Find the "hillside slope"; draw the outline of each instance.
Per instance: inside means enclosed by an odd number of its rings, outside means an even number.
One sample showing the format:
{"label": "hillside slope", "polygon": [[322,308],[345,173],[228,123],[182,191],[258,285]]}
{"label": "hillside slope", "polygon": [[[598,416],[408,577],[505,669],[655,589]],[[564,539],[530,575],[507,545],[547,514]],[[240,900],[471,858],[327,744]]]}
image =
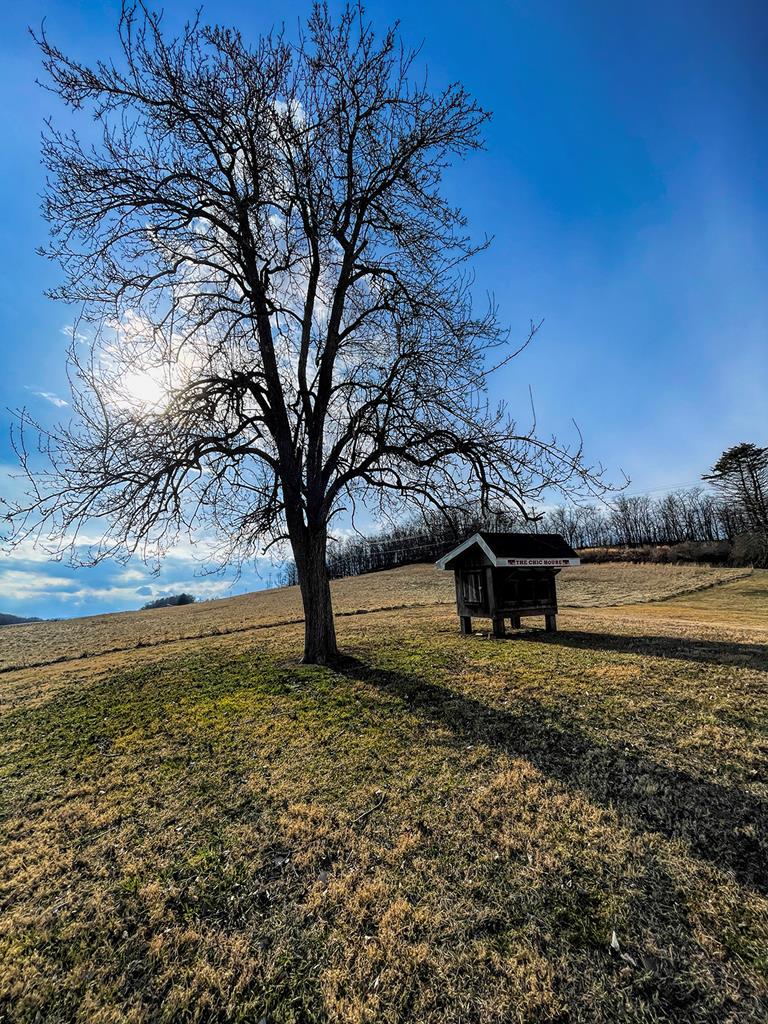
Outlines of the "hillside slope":
{"label": "hillside slope", "polygon": [[[768,629],[717,624],[716,610],[737,605],[768,622],[768,594],[749,579],[654,604],[564,610],[557,635],[532,630],[498,642],[481,633],[461,638],[450,603],[340,616],[337,628],[346,659],[334,669],[300,666],[302,624],[275,625],[2,674],[0,687],[0,1018],[11,1024],[412,1024],[507,1024],[511,1021],[588,1024],[763,1024],[768,993]],[[370,586],[424,601],[427,575],[416,569],[400,575],[412,589],[375,579],[346,581],[347,609],[371,600]],[[681,621],[678,603],[706,602],[708,622]],[[256,595],[231,602],[231,613],[255,609]]]}
{"label": "hillside slope", "polygon": [[[165,642],[253,629],[302,619],[301,598],[297,587],[287,587],[185,606],[136,612],[127,612],[26,625],[22,628],[7,627],[0,632],[0,672],[15,667],[40,665],[107,652],[161,644]],[[598,607],[669,599],[676,595],[743,577],[748,570],[685,566],[599,564],[564,570],[558,577],[558,594],[561,607]],[[432,564],[420,564],[332,582],[336,614],[346,615],[387,608],[419,606],[454,602],[453,574],[436,570]]]}

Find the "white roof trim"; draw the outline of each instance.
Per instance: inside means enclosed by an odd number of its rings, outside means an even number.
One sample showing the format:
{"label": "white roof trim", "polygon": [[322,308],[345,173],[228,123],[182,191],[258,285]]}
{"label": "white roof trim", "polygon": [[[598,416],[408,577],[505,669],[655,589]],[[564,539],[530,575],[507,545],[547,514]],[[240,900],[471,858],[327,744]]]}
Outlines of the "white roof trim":
{"label": "white roof trim", "polygon": [[472,545],[477,544],[481,547],[494,566],[498,565],[498,561],[494,553],[479,533],[475,533],[457,547],[453,549],[435,563],[437,568],[442,569],[446,569],[446,563],[459,555]]}
{"label": "white roof trim", "polygon": [[479,533],[475,533],[455,548],[450,551],[434,564],[438,569],[445,570],[447,567],[446,563],[451,561],[470,547],[476,544],[481,547],[494,567],[517,567],[544,568],[578,566],[582,563],[580,558],[519,558],[497,557]]}

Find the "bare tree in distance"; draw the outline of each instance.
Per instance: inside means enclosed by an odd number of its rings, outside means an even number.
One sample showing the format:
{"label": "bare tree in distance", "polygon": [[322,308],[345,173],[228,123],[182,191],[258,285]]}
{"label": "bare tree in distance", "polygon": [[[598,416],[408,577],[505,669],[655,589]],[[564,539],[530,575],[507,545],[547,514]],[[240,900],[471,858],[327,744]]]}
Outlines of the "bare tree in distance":
{"label": "bare tree in distance", "polygon": [[[526,515],[544,491],[602,493],[602,469],[585,464],[580,436],[572,446],[517,426],[505,407],[489,405],[487,377],[517,354],[492,307],[479,314],[472,307],[470,261],[488,244],[469,240],[463,215],[442,195],[441,180],[446,165],[479,149],[488,115],[457,83],[435,91],[414,73],[416,54],[401,45],[396,26],[377,39],[359,8],[347,8],[337,20],[315,5],[296,44],[277,31],[249,47],[237,31],[191,22],[177,37],[165,38],[158,14],[125,5],[119,25],[122,60],[81,64],[38,34],[49,86],[73,112],[89,111],[101,135],[93,146],[49,123],[42,148],[48,175],[45,211],[52,235],[47,253],[64,271],[54,297],[76,305],[92,341],[73,339],[69,356],[74,415],[70,424],[46,431],[22,411],[17,447],[31,484],[28,497],[8,510],[11,543],[41,532],[76,559],[78,529],[101,530],[87,557],[160,557],[182,532],[204,528],[220,537],[219,563],[242,565],[279,540],[291,542],[305,613],[305,661],[325,662],[337,654],[326,558],[330,523],[363,507],[381,516],[437,507],[446,517],[477,502],[491,513],[516,508]],[[45,466],[23,438],[36,429]]]}

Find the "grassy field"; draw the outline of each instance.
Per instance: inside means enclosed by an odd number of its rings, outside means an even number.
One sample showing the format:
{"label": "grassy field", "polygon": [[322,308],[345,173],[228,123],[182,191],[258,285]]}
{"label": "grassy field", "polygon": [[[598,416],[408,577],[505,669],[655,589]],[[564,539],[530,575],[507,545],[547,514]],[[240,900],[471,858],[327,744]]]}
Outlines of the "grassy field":
{"label": "grassy field", "polygon": [[634,609],[638,614],[648,617],[674,617],[679,620],[699,623],[728,624],[735,626],[747,626],[764,627],[768,625],[766,610],[768,606],[768,573],[762,571],[742,580],[738,584],[720,589],[716,587],[682,595],[673,601],[664,603],[655,608],[645,606]]}
{"label": "grassy field", "polygon": [[[16,667],[40,665],[189,638],[211,636],[300,621],[303,613],[297,587],[289,587],[177,608],[169,615],[167,609],[122,613],[1,628],[0,637],[0,672]],[[576,569],[565,569],[558,578],[559,599],[562,606],[592,607],[661,600],[750,575],[748,570],[691,566],[621,565],[587,565]],[[332,583],[336,613],[344,616],[383,608],[410,607],[455,602],[453,574],[436,571],[433,565],[416,565],[366,576],[364,585],[359,578],[339,580]]]}
{"label": "grassy field", "polygon": [[[140,615],[74,622],[70,658],[42,668],[11,669],[17,663],[66,657],[66,624],[8,628],[0,724],[0,1021],[109,1024],[169,1022],[502,1024],[508,1022],[765,1022],[768,1006],[768,573],[723,583],[723,576],[686,576],[667,567],[594,567],[601,572],[563,583],[561,602],[594,606],[565,610],[555,636],[531,629],[503,641],[459,636],[444,579],[420,567],[337,584],[340,609],[338,630],[347,658],[335,669],[300,667],[301,625],[269,623],[292,617],[290,591]],[[141,640],[176,639],[168,646],[136,647]],[[223,635],[181,640],[187,629]],[[410,605],[408,612],[372,611],[379,606]]]}

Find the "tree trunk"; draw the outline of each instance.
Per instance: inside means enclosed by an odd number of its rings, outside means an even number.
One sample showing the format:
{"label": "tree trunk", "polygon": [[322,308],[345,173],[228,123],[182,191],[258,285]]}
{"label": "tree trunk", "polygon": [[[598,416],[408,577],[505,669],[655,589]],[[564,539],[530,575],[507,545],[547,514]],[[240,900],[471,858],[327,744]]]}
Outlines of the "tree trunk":
{"label": "tree trunk", "polygon": [[310,530],[303,526],[298,536],[291,539],[303,605],[305,622],[305,640],[303,662],[313,664],[327,664],[338,656],[330,588],[326,564],[326,529]]}

